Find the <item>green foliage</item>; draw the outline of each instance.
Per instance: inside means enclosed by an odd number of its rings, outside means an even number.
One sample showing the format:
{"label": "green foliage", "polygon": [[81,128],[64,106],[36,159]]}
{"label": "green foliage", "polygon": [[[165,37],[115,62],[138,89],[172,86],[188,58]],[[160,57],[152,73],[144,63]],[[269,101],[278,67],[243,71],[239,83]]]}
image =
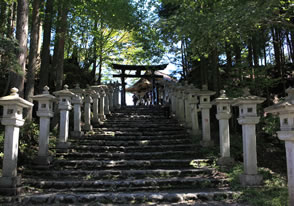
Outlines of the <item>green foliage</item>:
{"label": "green foliage", "polygon": [[20,72],[20,67],[17,61],[17,58],[16,58],[19,52],[19,46],[16,40],[5,37],[4,36],[0,34],[0,66],[1,76],[3,75],[9,71]]}
{"label": "green foliage", "polygon": [[20,129],[19,148],[19,155],[20,163],[24,163],[36,157],[38,149],[39,128],[39,125],[36,123],[32,122],[26,122],[24,126]]}

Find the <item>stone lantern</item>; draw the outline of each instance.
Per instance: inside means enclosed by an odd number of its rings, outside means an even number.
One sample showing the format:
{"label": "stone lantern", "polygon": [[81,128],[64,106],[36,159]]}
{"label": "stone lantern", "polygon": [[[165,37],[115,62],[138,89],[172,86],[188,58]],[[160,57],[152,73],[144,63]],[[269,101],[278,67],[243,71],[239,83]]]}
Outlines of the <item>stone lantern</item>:
{"label": "stone lantern", "polygon": [[11,88],[11,95],[0,98],[0,105],[4,106],[3,112],[3,116],[1,122],[5,127],[4,153],[3,164],[2,176],[0,179],[0,193],[10,195],[16,195],[20,191],[19,187],[20,183],[20,177],[17,176],[17,165],[18,155],[19,133],[20,129],[24,124],[25,120],[23,118],[23,108],[29,108],[33,107],[33,104],[19,97],[17,88]]}
{"label": "stone lantern", "polygon": [[265,108],[265,112],[279,115],[280,121],[280,127],[281,131],[278,131],[278,135],[279,139],[285,141],[286,152],[288,177],[288,183],[289,201],[289,205],[294,205],[294,88],[289,88],[285,91],[288,95],[285,100],[274,105],[269,107]]}
{"label": "stone lantern", "polygon": [[60,109],[59,137],[58,142],[56,146],[57,149],[66,149],[71,145],[69,144],[71,143],[67,142],[69,134],[69,113],[72,108],[71,101],[72,97],[73,97],[76,95],[68,89],[68,85],[64,85],[64,89],[59,91],[53,92],[53,94],[59,98],[58,107],[59,111]]}
{"label": "stone lantern", "polygon": [[199,111],[198,106],[199,101],[198,100],[198,96],[197,96],[200,90],[201,89],[190,87],[188,95],[188,104],[190,104],[191,111],[186,115],[190,115],[191,117],[192,126],[191,124],[192,129],[191,134],[192,132],[192,136],[197,136],[201,133],[199,129],[199,125],[198,114]]}
{"label": "stone lantern", "polygon": [[219,158],[217,163],[220,165],[224,166],[228,166],[233,164],[234,162],[233,158],[230,157],[230,140],[229,123],[229,119],[232,117],[231,110],[232,99],[228,98],[224,89],[219,92],[221,93],[220,97],[216,98],[213,103],[217,106],[217,112],[216,117],[219,121],[219,127],[220,147],[220,153],[221,157]]}
{"label": "stone lantern", "polygon": [[49,154],[49,143],[50,123],[50,118],[54,116],[53,107],[53,103],[56,98],[55,96],[49,94],[49,87],[45,86],[42,94],[38,95],[32,97],[33,100],[38,101],[38,107],[37,116],[40,117],[40,123],[39,128],[40,126],[39,141],[39,147],[38,156],[36,159],[36,164],[41,165],[49,165],[52,159]]}
{"label": "stone lantern", "polygon": [[257,105],[265,101],[265,98],[263,98],[251,95],[248,88],[245,88],[243,97],[238,98],[234,100],[233,106],[239,106],[239,115],[238,122],[242,125],[243,147],[243,151],[244,173],[240,177],[240,181],[242,185],[259,185],[262,181],[262,176],[258,174],[257,167],[257,163],[256,140],[256,125],[259,121],[260,117],[257,116]]}
{"label": "stone lantern", "polygon": [[210,121],[210,109],[212,106],[212,104],[210,100],[210,97],[216,93],[216,92],[208,90],[208,89],[207,85],[203,85],[201,90],[198,93],[199,98],[200,96],[200,101],[199,108],[201,109],[202,123],[202,136],[203,138],[201,142],[201,145],[205,147],[212,146],[213,146],[213,141],[211,140]]}

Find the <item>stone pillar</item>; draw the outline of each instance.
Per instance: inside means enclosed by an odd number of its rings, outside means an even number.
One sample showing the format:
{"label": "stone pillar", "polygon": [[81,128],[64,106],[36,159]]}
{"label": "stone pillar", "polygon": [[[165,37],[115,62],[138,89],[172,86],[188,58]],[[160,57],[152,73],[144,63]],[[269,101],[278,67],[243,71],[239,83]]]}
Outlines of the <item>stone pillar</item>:
{"label": "stone pillar", "polygon": [[233,106],[239,106],[239,116],[238,121],[242,126],[243,147],[244,169],[244,173],[240,177],[240,181],[242,185],[246,186],[255,185],[259,185],[262,180],[262,176],[258,175],[257,168],[257,163],[256,140],[256,125],[259,121],[260,118],[257,115],[257,104],[261,103],[266,99],[255,96],[250,95],[249,91],[250,90],[246,89],[243,97],[237,98]]}
{"label": "stone pillar", "polygon": [[44,166],[49,165],[52,159],[49,154],[49,143],[50,123],[50,118],[54,116],[53,107],[53,101],[57,98],[49,94],[49,87],[45,86],[44,89],[43,94],[34,96],[33,95],[32,99],[38,101],[38,107],[37,116],[40,117],[40,123],[39,128],[40,126],[39,139],[39,148],[38,155],[35,161],[36,164]]}
{"label": "stone pillar", "polygon": [[176,113],[176,106],[177,108],[176,103],[177,103],[176,96],[176,89],[174,84],[173,86],[172,84],[170,93],[171,103],[171,112],[174,116]]}
{"label": "stone pillar", "polygon": [[81,130],[81,107],[83,103],[81,96],[77,95],[75,95],[72,99],[72,103],[74,106],[74,131],[71,132],[71,136],[74,137],[80,137],[84,134],[83,133]]}
{"label": "stone pillar", "polygon": [[191,111],[189,115],[191,116],[192,127],[192,131],[191,132],[192,136],[197,136],[201,134],[201,132],[199,128],[198,111],[199,113],[198,104],[198,98],[197,94],[198,94],[200,90],[196,88],[194,89],[190,89],[190,91],[188,95],[188,102],[190,105]]}
{"label": "stone pillar", "polygon": [[58,109],[60,110],[60,114],[59,131],[59,137],[58,142],[56,146],[56,148],[61,150],[66,149],[70,146],[70,143],[68,142],[69,132],[69,115],[71,108],[72,110],[71,99],[74,95],[75,94],[68,90],[68,86],[66,85],[64,85],[64,90],[62,90],[52,93],[56,96],[59,97]]}
{"label": "stone pillar", "polygon": [[212,106],[211,102],[210,101],[210,96],[214,95],[217,92],[209,91],[206,85],[201,86],[203,87],[201,91],[199,91],[200,101],[199,108],[201,109],[202,123],[202,139],[201,144],[204,148],[205,147],[213,146],[214,143],[213,142],[211,139],[210,122],[210,109]]}
{"label": "stone pillar", "polygon": [[102,123],[100,117],[100,113],[99,109],[100,110],[99,106],[101,101],[102,96],[100,90],[101,92],[101,86],[97,85],[93,86],[91,86],[91,89],[95,91],[92,95],[93,101],[93,123],[97,123],[100,124]]}
{"label": "stone pillar", "polygon": [[100,96],[98,92],[94,91],[93,90],[93,94],[91,96],[93,100],[93,120],[92,118],[93,123],[100,123],[99,118],[99,100]]}
{"label": "stone pillar", "polygon": [[84,100],[84,105],[85,103],[84,108],[84,125],[83,129],[86,131],[90,131],[94,129],[93,128],[91,124],[91,103],[93,103],[93,101],[91,95],[92,94],[87,93]]}
{"label": "stone pillar", "polygon": [[114,109],[119,109],[120,108],[119,101],[119,83],[115,83],[114,86]]}
{"label": "stone pillar", "polygon": [[114,89],[112,85],[108,85],[109,89],[109,109],[111,113],[114,109]]}
{"label": "stone pillar", "polygon": [[222,166],[229,166],[233,164],[234,162],[233,158],[230,157],[230,139],[229,124],[229,120],[231,117],[231,106],[232,100],[227,97],[226,94],[225,90],[221,90],[221,96],[218,98],[214,100],[214,103],[217,107],[217,112],[216,117],[219,121],[219,128],[220,148],[220,153],[221,157],[218,159],[217,163]]}
{"label": "stone pillar", "polygon": [[189,99],[190,92],[190,88],[187,88],[184,92],[184,97],[185,113],[185,119],[186,127],[190,130],[192,131],[192,118],[191,114],[192,110],[191,105]]}
{"label": "stone pillar", "polygon": [[99,113],[99,117],[101,121],[102,121],[106,120],[105,111],[105,100],[106,94],[103,88],[102,87],[98,88],[100,89],[100,93],[99,91],[100,97],[100,102],[99,106],[100,104]]}
{"label": "stone pillar", "polygon": [[103,87],[103,88],[105,92],[104,107],[104,111],[105,115],[109,115],[110,113],[110,105],[109,107],[110,103],[109,94],[110,96],[109,92],[109,88],[106,86]]}
{"label": "stone pillar", "polygon": [[2,173],[2,177],[0,179],[0,193],[7,195],[15,195],[20,192],[20,177],[17,176],[17,167],[18,153],[19,135],[20,127],[24,125],[25,120],[23,118],[23,108],[29,108],[33,107],[33,104],[19,97],[17,88],[11,88],[11,94],[8,96],[0,98],[0,105],[4,106],[3,113],[3,117],[1,122],[5,127],[4,153]]}
{"label": "stone pillar", "polygon": [[294,88],[289,88],[285,91],[288,95],[285,100],[275,104],[275,105],[265,108],[265,112],[274,114],[279,115],[280,121],[280,130],[282,131],[278,131],[278,136],[280,140],[285,141],[286,152],[287,164],[288,187],[289,199],[289,205],[294,205]]}
{"label": "stone pillar", "polygon": [[178,86],[180,87],[177,87],[177,102],[176,115],[178,119],[181,123],[184,123],[185,121],[185,109],[184,100],[183,94],[184,88],[182,86]]}

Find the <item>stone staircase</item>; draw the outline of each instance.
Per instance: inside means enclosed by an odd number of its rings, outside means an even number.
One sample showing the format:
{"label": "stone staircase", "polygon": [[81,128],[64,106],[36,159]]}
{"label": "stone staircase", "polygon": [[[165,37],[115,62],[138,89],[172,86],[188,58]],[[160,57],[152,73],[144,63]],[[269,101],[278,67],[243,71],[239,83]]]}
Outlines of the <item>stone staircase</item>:
{"label": "stone staircase", "polygon": [[232,200],[235,193],[229,190],[227,180],[219,173],[210,167],[212,160],[202,158],[197,149],[200,145],[194,144],[184,128],[175,119],[167,117],[165,111],[159,107],[147,108],[126,107],[109,116],[107,121],[101,126],[96,128],[92,134],[88,134],[81,138],[71,139],[72,145],[67,153],[58,153],[51,167],[44,170],[32,168],[24,170],[22,176],[25,193],[18,197],[12,197],[2,198],[0,205],[132,205],[140,204],[157,205],[235,205]]}

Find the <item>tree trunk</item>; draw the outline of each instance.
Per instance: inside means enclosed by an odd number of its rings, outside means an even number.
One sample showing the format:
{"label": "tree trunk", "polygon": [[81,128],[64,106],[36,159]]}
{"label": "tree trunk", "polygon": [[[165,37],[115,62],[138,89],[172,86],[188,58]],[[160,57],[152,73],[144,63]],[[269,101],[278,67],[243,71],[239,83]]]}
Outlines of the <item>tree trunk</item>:
{"label": "tree trunk", "polygon": [[54,0],[47,0],[46,5],[45,17],[44,24],[43,44],[43,46],[41,54],[41,60],[40,79],[39,87],[38,89],[40,93],[42,91],[44,86],[48,85],[49,75],[49,71],[51,67],[50,62],[50,48],[51,36],[51,32],[53,13],[53,8]]}
{"label": "tree trunk", "polygon": [[29,4],[28,0],[18,0],[17,15],[16,39],[18,40],[20,48],[20,51],[17,57],[20,67],[20,71],[11,73],[11,87],[15,87],[19,89],[19,93],[21,97],[24,97],[24,85],[26,70],[27,45],[28,31],[28,18]]}
{"label": "tree trunk", "polygon": [[[95,83],[99,82],[96,80],[96,76],[97,62],[97,40],[96,36],[94,36],[93,43],[94,47],[93,45],[93,54],[94,58],[93,63],[93,67],[91,73],[92,79],[93,77],[93,82]],[[94,24],[94,29],[97,30],[98,28],[98,24],[97,19]]]}
{"label": "tree trunk", "polygon": [[218,52],[216,47],[215,49],[213,49],[211,56],[211,63],[213,74],[213,90],[217,92],[216,96],[217,95],[218,97],[219,91],[219,73],[218,68],[219,70],[218,65]]}
{"label": "tree trunk", "polygon": [[66,2],[63,2],[62,6],[59,7],[58,16],[58,21],[59,21],[57,30],[56,31],[56,45],[55,43],[56,51],[55,49],[56,55],[54,52],[55,59],[53,59],[53,67],[56,72],[56,90],[61,90],[63,85],[64,75],[64,67],[63,69],[64,61],[64,49],[66,36],[67,28],[67,22],[68,6],[66,6]]}
{"label": "tree trunk", "polygon": [[6,17],[7,3],[3,0],[1,0],[0,5],[0,34],[4,34],[5,29],[5,25],[6,21],[5,23]]}
{"label": "tree trunk", "polygon": [[8,37],[12,38],[13,36],[14,31],[16,23],[16,9],[17,11],[16,3],[14,2],[10,4],[8,9],[7,22],[7,37]]}
{"label": "tree trunk", "polygon": [[[30,41],[30,48],[29,59],[27,75],[27,81],[25,93],[25,97],[28,101],[33,102],[32,98],[30,98],[34,95],[35,75],[38,64],[38,55],[39,55],[38,51],[40,28],[40,0],[34,0],[33,3],[32,19]],[[32,120],[32,109],[29,109],[27,113],[27,118],[28,120]]]}
{"label": "tree trunk", "polygon": [[241,54],[241,50],[239,45],[235,45],[234,47],[235,53],[235,62],[236,60],[235,64],[237,76],[239,77],[239,81],[243,80],[242,79],[241,62],[242,64]]}
{"label": "tree trunk", "polygon": [[99,86],[101,83],[102,75],[102,71],[103,57],[102,55],[104,54],[100,53],[99,58],[99,69],[98,80],[97,81]]}
{"label": "tree trunk", "polygon": [[253,79],[254,79],[253,74],[253,52],[252,45],[252,41],[250,38],[248,41],[248,54],[247,58],[249,67],[250,78]]}
{"label": "tree trunk", "polygon": [[232,53],[229,45],[226,43],[225,45],[225,49],[227,61],[226,69],[227,67],[227,73],[230,73],[232,68]]}

